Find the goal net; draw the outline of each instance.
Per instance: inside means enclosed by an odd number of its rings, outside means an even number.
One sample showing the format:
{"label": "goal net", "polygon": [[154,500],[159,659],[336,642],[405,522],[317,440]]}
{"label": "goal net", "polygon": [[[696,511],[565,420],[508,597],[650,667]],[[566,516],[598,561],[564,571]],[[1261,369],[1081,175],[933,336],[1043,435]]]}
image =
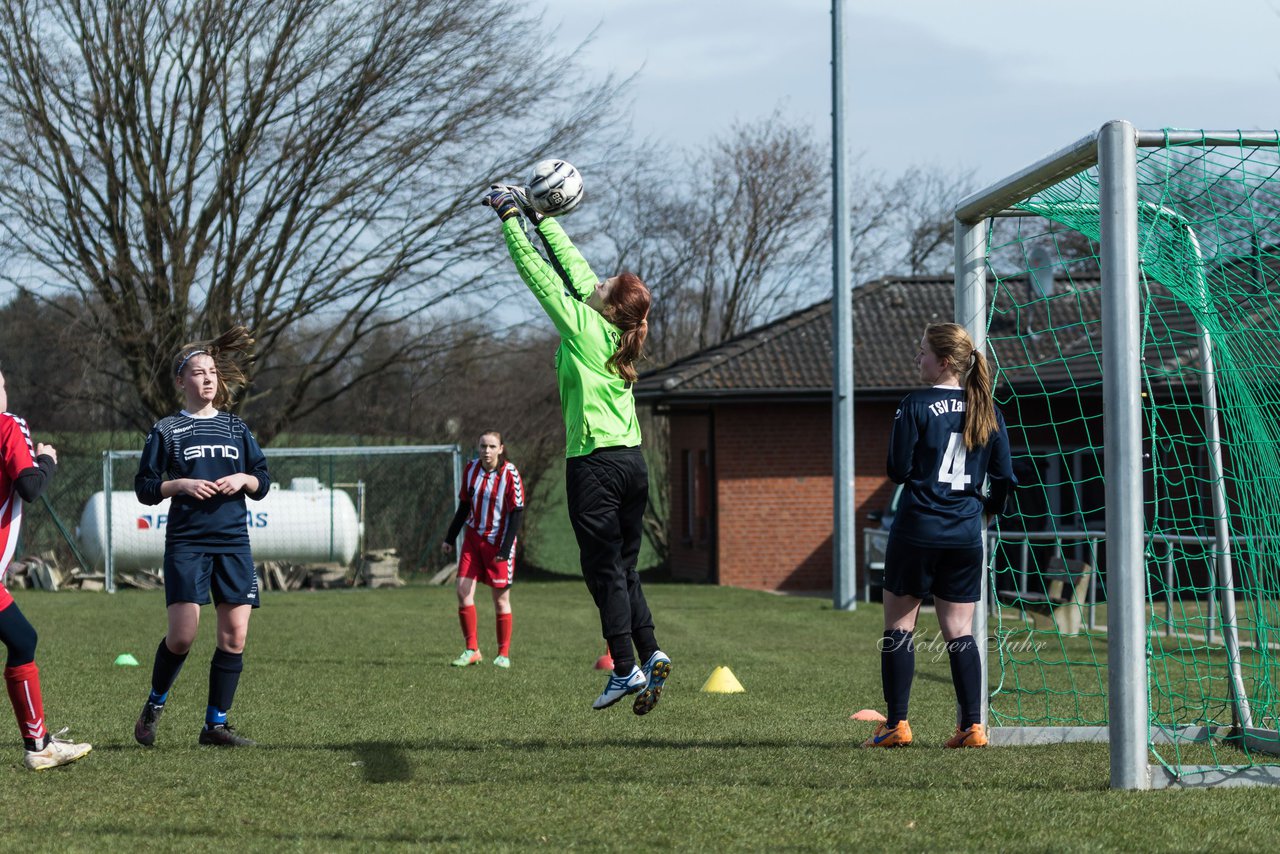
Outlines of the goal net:
{"label": "goal net", "polygon": [[[1276,133],[1135,131],[1125,123],[1116,123],[958,206],[958,315],[982,329],[997,371],[997,402],[1006,415],[1020,486],[992,553],[988,667],[993,744],[1111,740],[1113,784],[1123,788],[1280,782],[1277,649],[1280,642],[1280,211],[1280,167]],[[1135,713],[1142,744],[1126,745],[1121,719]],[[1124,610],[1124,588],[1138,591],[1136,607]]]}

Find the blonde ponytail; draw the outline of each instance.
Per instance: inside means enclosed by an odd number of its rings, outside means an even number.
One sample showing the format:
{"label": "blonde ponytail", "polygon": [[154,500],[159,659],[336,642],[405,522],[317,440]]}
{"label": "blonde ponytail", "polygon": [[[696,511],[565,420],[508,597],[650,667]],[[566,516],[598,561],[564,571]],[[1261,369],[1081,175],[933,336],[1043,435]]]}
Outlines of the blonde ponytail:
{"label": "blonde ponytail", "polygon": [[972,451],[986,445],[998,428],[993,397],[993,383],[988,361],[982,353],[976,350],[972,339],[963,326],[955,323],[934,323],[926,327],[925,337],[932,352],[963,377],[966,406],[964,438],[967,449]]}

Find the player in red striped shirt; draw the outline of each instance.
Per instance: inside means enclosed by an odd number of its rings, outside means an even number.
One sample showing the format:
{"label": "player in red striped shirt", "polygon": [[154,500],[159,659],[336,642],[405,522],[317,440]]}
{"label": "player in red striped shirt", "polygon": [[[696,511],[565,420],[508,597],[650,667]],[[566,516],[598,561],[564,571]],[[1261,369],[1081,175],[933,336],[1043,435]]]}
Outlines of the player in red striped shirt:
{"label": "player in red striped shirt", "polygon": [[510,600],[510,588],[514,578],[514,551],[525,505],[523,482],[516,467],[504,458],[505,448],[499,431],[489,430],[480,435],[477,447],[478,458],[469,462],[464,469],[458,507],[442,547],[446,555],[452,554],[457,535],[465,528],[465,535],[458,563],[458,583],[459,619],[466,647],[451,665],[461,667],[482,662],[477,636],[477,622],[474,600],[477,579],[491,588],[495,607],[498,653],[492,664],[505,669],[510,667],[509,649],[513,621]]}
{"label": "player in red striped shirt", "polygon": [[25,420],[7,412],[8,404],[3,375],[0,374],[0,452],[0,606],[0,640],[8,650],[4,678],[26,750],[24,763],[29,770],[43,770],[75,761],[91,751],[91,745],[58,739],[48,732],[45,722],[39,673],[34,661],[38,635],[3,584],[3,577],[14,555],[19,538],[24,501],[33,501],[43,493],[56,471],[57,453],[55,447],[42,443],[34,444]]}

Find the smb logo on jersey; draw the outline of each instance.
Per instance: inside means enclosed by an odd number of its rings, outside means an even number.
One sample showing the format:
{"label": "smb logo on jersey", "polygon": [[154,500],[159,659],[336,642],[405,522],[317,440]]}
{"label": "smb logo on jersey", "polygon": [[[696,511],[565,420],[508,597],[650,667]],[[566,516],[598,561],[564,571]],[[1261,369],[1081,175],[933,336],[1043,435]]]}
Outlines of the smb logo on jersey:
{"label": "smb logo on jersey", "polygon": [[[136,526],[138,530],[145,530],[160,529],[166,526],[168,519],[168,514],[143,514],[137,517]],[[246,523],[248,528],[264,528],[268,526],[269,513],[246,511]]]}
{"label": "smb logo on jersey", "polygon": [[230,445],[197,445],[183,449],[183,456],[185,460],[208,458],[222,458],[236,460],[240,458],[240,452],[237,447]]}

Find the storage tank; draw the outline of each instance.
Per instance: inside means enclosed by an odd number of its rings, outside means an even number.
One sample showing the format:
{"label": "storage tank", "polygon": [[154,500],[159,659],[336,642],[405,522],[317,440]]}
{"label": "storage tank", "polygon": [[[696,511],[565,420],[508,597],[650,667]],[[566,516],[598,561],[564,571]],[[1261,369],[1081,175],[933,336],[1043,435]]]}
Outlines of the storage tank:
{"label": "storage tank", "polygon": [[[248,530],[254,561],[276,560],[297,563],[349,563],[357,552],[361,531],[356,509],[347,491],[323,488],[317,478],[296,478],[286,490],[275,483],[262,501],[246,500]],[[132,491],[111,492],[111,541],[116,571],[162,567],[169,499],[151,507],[140,503]],[[106,539],[106,500],[103,491],[91,496],[80,518],[78,537],[86,559],[99,568],[104,566]]]}

